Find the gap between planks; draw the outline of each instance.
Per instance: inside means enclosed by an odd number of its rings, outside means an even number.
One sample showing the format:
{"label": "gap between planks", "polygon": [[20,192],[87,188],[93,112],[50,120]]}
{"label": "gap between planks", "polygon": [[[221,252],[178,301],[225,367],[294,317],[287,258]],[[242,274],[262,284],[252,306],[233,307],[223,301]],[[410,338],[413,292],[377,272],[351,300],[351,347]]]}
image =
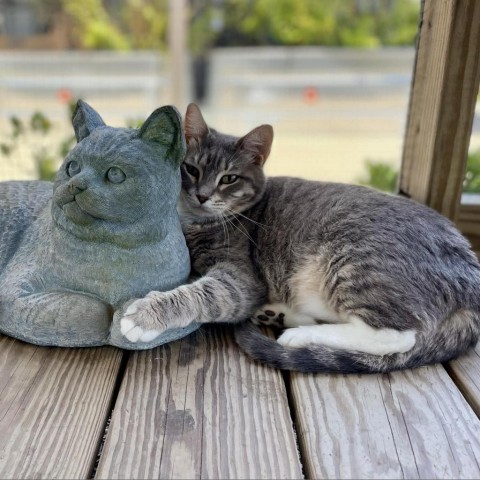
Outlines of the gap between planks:
{"label": "gap between planks", "polygon": [[446,370],[465,398],[480,419],[480,341],[475,349],[471,349],[467,354],[457,359],[452,361],[445,365]]}
{"label": "gap between planks", "polygon": [[[382,375],[305,375],[293,373],[286,383],[289,398],[285,425],[290,414],[297,431],[301,462],[306,470],[307,478],[466,478],[480,475],[477,459],[480,455],[480,423],[441,365]],[[135,353],[134,365],[129,365],[130,383],[117,403],[124,414],[117,412],[113,438],[107,446],[97,478],[124,478],[141,476],[147,478],[299,478],[294,475],[284,475],[252,460],[267,445],[278,448],[264,436],[257,435],[248,447],[244,440],[249,437],[245,411],[256,414],[255,407],[237,406],[236,411],[227,405],[234,395],[239,396],[239,383],[252,381],[239,366],[250,359],[240,360],[232,371],[228,357],[236,349],[224,332],[210,333],[195,340],[185,339],[156,353],[154,357],[148,352]],[[470,378],[479,367],[478,350],[456,361],[449,369]],[[214,370],[216,379],[208,390],[216,398],[205,401],[206,376],[210,376]],[[156,391],[158,396],[141,405],[127,405],[132,396],[150,398]],[[141,410],[145,417],[129,422],[129,416]],[[158,419],[154,419],[161,401],[164,406]],[[227,424],[237,416],[240,420],[233,428]],[[143,438],[149,430],[156,433],[150,440]],[[473,389],[468,400],[479,398]],[[217,414],[224,420],[212,425]],[[128,446],[140,444],[132,454]],[[222,409],[219,405],[222,396],[226,405]],[[239,461],[239,450],[247,457]],[[287,400],[275,397],[279,405]],[[202,392],[201,400],[197,397],[199,388]],[[469,389],[479,385],[471,382]],[[141,389],[147,382],[146,393]],[[278,389],[278,381],[273,388]]]}
{"label": "gap between planks", "polygon": [[155,349],[133,353],[129,361],[98,468],[96,478],[303,478],[297,446],[281,372],[253,362],[241,352],[233,340],[231,328],[217,326],[205,327],[183,339]]}
{"label": "gap between planks", "polygon": [[87,478],[91,479],[95,478],[96,473],[103,450],[108,432],[110,421],[117,401],[120,388],[124,377],[131,351],[123,350],[120,365],[117,374],[116,380],[112,391],[112,395],[110,405],[108,409],[108,414],[105,419],[103,427],[103,434],[99,442],[96,452],[97,452],[94,464],[92,466],[91,471]]}
{"label": "gap between planks", "polygon": [[0,335],[0,478],[87,478],[92,469],[112,398],[112,394],[121,361],[122,351],[109,347],[78,349],[66,349],[34,346]]}
{"label": "gap between planks", "polygon": [[[292,407],[297,418],[296,426],[301,453],[307,478],[480,478],[480,421],[441,364],[426,367],[380,375],[305,374],[293,373],[291,377]],[[464,371],[472,372],[464,358],[459,360],[463,366]]]}

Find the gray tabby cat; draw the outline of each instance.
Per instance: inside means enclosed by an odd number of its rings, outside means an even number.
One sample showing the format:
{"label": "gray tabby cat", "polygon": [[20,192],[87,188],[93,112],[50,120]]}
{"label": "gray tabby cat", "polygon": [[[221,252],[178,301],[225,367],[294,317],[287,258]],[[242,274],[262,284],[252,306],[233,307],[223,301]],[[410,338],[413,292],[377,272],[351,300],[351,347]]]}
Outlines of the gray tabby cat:
{"label": "gray tabby cat", "polygon": [[245,322],[237,330],[237,342],[254,358],[280,368],[311,372],[327,371],[346,372],[383,372],[453,359],[476,343],[480,332],[480,267],[467,242],[448,220],[426,207],[401,197],[386,195],[364,187],[302,180],[294,178],[265,178],[262,168],[269,154],[273,137],[272,127],[260,126],[241,138],[225,135],[207,127],[198,108],[192,104],[187,111],[185,125],[188,150],[182,173],[183,184],[179,208],[194,270],[202,276],[192,283],[165,293],[153,292],[129,306],[121,325],[122,330],[131,341],[141,341],[141,335],[159,333],[168,326],[184,326],[195,320],[202,322],[239,322],[251,316],[259,324],[275,324],[286,329],[276,341],[266,336],[252,323]]}
{"label": "gray tabby cat", "polygon": [[176,205],[180,189],[180,165],[186,150],[181,117],[173,107],[162,107],[151,115],[140,130],[107,127],[97,112],[84,102],[80,101],[74,114],[73,125],[78,142],[58,171],[54,185],[48,182],[0,182],[0,332],[40,345],[77,346],[90,346],[108,343],[127,348],[146,348],[177,338],[192,330],[169,332],[154,340],[147,335],[142,338],[143,344],[130,344],[120,332],[119,322],[126,304],[131,298],[144,295],[153,289],[172,289],[187,279],[190,271],[187,249],[176,210]]}

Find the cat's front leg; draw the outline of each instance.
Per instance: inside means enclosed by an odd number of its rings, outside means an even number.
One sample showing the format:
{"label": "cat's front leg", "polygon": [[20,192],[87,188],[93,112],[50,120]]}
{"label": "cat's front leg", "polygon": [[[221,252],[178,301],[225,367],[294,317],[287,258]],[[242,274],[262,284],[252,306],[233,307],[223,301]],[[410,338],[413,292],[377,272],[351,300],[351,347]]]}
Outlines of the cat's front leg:
{"label": "cat's front leg", "polygon": [[131,342],[142,342],[147,343],[152,341],[169,328],[175,328],[185,326],[191,323],[193,319],[188,318],[188,308],[178,308],[180,304],[178,297],[183,297],[182,293],[178,291],[181,287],[168,292],[159,292],[155,291],[151,292],[145,297],[134,301],[128,305],[120,321],[120,329],[122,334]]}
{"label": "cat's front leg", "polygon": [[150,292],[146,297],[134,301],[126,310],[120,321],[121,332],[130,342],[150,342],[167,329],[185,327],[194,322],[200,323],[221,322],[236,322],[246,319],[263,302],[265,295],[265,288],[250,272],[240,269],[233,271],[229,268],[224,270],[218,269],[211,271],[205,276],[190,284],[184,285],[168,292]]}

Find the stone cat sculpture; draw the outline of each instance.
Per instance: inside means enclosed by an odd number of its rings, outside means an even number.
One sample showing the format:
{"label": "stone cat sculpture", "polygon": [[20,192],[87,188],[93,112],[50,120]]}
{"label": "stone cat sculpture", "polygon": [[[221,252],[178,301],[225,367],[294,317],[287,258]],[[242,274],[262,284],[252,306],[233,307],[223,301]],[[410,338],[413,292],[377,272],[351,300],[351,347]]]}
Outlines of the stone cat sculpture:
{"label": "stone cat sculpture", "polygon": [[186,281],[190,272],[189,256],[176,211],[176,205],[180,190],[180,165],[185,155],[185,142],[180,115],[175,108],[168,106],[156,109],[139,130],[107,127],[97,112],[84,102],[79,101],[72,122],[78,143],[66,157],[57,174],[54,184],[38,181],[0,182],[0,332],[34,344],[79,347],[109,344],[124,348],[149,348],[189,334],[197,326],[170,330],[155,339],[144,338],[145,344],[133,344],[120,334],[119,321],[129,299],[143,296],[151,290],[169,290]]}

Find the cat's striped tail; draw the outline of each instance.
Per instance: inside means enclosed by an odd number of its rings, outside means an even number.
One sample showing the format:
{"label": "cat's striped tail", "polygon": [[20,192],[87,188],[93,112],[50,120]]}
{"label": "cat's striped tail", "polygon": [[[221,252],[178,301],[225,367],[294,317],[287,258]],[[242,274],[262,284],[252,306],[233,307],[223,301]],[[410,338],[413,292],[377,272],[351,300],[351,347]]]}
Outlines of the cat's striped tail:
{"label": "cat's striped tail", "polygon": [[383,373],[401,369],[412,368],[428,364],[448,361],[459,356],[478,341],[480,330],[479,316],[469,314],[462,319],[463,326],[458,329],[459,317],[454,315],[435,331],[428,334],[422,333],[417,334],[417,340],[415,345],[409,352],[386,355],[376,355],[355,351],[337,349],[318,344],[314,344],[301,347],[285,347],[272,338],[266,335],[255,325],[248,321],[237,325],[235,332],[235,338],[240,347],[250,356],[258,361],[283,370],[291,370],[309,373],[325,372],[350,373]]}

